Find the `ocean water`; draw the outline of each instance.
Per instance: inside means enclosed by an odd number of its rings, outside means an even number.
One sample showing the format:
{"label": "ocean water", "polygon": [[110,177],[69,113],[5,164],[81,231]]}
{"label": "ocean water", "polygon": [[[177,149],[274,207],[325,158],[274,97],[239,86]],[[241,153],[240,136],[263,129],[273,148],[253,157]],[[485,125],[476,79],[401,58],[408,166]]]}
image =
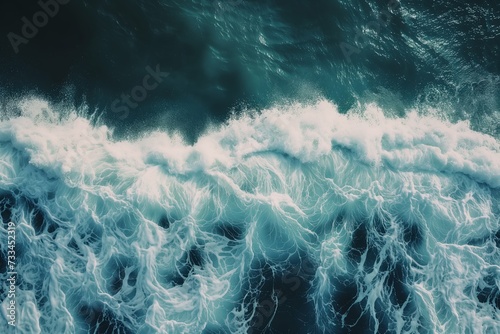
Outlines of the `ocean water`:
{"label": "ocean water", "polygon": [[221,0],[217,1],[48,1],[4,4],[0,20],[0,158],[0,333],[240,333],[500,333],[500,3],[483,1],[282,1]]}

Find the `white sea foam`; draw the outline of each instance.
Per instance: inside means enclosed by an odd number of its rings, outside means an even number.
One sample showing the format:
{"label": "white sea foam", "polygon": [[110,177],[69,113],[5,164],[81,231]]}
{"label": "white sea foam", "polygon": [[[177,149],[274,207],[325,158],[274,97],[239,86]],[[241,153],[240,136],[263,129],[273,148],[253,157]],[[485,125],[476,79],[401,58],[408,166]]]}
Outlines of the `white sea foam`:
{"label": "white sea foam", "polygon": [[[74,113],[59,116],[40,100],[20,104],[21,113],[0,122],[0,189],[18,227],[19,319],[23,332],[68,333],[115,327],[137,333],[199,333],[209,326],[228,333],[262,332],[264,324],[280,320],[280,311],[305,288],[318,333],[350,328],[354,331],[366,321],[375,329],[387,329],[399,333],[433,332],[440,333],[492,333],[500,331],[499,311],[500,297],[500,252],[493,235],[499,230],[500,142],[493,137],[470,130],[467,123],[456,124],[412,113],[406,118],[388,118],[374,105],[366,106],[365,111],[339,114],[335,106],[325,100],[309,106],[293,105],[235,117],[222,126],[207,131],[194,145],[186,145],[180,138],[161,132],[150,133],[134,141],[116,141],[107,127],[95,125]],[[263,269],[266,262],[282,289],[265,290],[270,274]],[[1,234],[6,241],[6,228],[2,225]],[[265,311],[268,304],[274,311]]]}

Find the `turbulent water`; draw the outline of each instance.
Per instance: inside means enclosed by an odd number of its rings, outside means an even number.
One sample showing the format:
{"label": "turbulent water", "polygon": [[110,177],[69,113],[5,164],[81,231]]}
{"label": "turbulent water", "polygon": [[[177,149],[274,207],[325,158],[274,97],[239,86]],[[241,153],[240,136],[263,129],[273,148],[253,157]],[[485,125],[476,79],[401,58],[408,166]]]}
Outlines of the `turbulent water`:
{"label": "turbulent water", "polygon": [[[0,290],[0,333],[199,333],[205,334],[240,333],[500,333],[500,4],[483,1],[467,4],[456,1],[249,1],[86,1],[56,5],[58,10],[36,34],[17,45],[5,37],[0,46]],[[5,33],[22,34],[23,15],[29,20],[42,8],[40,3],[17,4],[8,2],[0,26]],[[16,307],[14,327],[9,307],[14,299]],[[15,260],[9,241],[15,230]],[[134,99],[141,85],[148,96]]]}

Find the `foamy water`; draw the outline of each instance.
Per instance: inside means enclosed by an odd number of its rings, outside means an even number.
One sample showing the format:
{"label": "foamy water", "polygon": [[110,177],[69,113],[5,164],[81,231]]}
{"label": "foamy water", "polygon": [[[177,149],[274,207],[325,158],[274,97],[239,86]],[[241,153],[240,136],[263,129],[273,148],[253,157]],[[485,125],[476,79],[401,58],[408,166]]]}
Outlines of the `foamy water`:
{"label": "foamy water", "polygon": [[[500,143],[496,138],[470,130],[468,123],[453,123],[412,112],[405,118],[388,118],[377,106],[367,105],[362,112],[338,113],[334,105],[324,100],[309,106],[289,105],[256,113],[248,112],[204,133],[193,146],[185,144],[179,136],[158,131],[134,140],[115,141],[109,128],[94,124],[71,111],[62,117],[41,100],[24,100],[21,115],[6,117],[0,124],[0,182],[2,217],[1,238],[6,241],[8,221],[16,222],[18,290],[18,331],[24,333],[181,333],[265,333],[270,322],[291,324],[301,333],[361,333],[365,330],[401,333],[498,333],[500,329]],[[0,333],[12,329],[1,320]],[[6,243],[1,242],[1,255],[7,254]],[[8,274],[3,272],[0,277],[4,283]]]}

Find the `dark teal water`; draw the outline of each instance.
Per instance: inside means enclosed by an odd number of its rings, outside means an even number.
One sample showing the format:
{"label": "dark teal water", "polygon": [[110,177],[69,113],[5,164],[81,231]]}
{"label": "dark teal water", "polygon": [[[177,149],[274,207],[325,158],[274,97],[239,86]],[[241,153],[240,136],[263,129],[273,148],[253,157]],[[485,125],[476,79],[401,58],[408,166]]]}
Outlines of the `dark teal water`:
{"label": "dark teal water", "polygon": [[[500,333],[500,1],[379,1],[125,0],[5,1],[0,13],[0,333],[218,333],[468,333]],[[16,312],[8,308],[15,300]]]}
{"label": "dark teal water", "polygon": [[[6,96],[33,93],[58,101],[66,99],[75,104],[88,103],[91,110],[98,108],[108,124],[116,126],[118,133],[154,127],[182,129],[192,141],[208,122],[224,122],[232,109],[239,110],[244,106],[261,109],[285,101],[313,101],[321,97],[331,100],[344,112],[361,102],[376,102],[400,116],[409,108],[423,105],[444,108],[451,119],[470,119],[474,129],[498,135],[499,46],[500,4],[484,1],[370,1],[220,1],[69,1],[29,43],[20,45],[17,55],[6,37],[1,44],[0,74]],[[111,111],[113,101],[140,84],[147,73],[144,67],[157,65],[171,75],[122,120],[123,113]],[[8,2],[2,12],[1,31],[21,33],[23,15],[30,18],[41,8],[35,1],[22,3]]]}

